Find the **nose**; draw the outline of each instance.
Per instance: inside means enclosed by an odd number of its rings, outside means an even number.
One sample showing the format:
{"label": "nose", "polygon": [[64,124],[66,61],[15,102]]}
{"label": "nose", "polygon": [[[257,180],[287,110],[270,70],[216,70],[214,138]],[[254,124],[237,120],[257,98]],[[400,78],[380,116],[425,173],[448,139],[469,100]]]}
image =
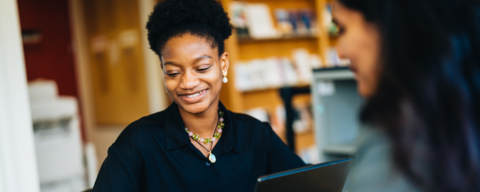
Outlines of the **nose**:
{"label": "nose", "polygon": [[191,72],[187,72],[182,76],[181,81],[179,87],[182,89],[190,90],[195,88],[199,83],[200,82],[197,76]]}

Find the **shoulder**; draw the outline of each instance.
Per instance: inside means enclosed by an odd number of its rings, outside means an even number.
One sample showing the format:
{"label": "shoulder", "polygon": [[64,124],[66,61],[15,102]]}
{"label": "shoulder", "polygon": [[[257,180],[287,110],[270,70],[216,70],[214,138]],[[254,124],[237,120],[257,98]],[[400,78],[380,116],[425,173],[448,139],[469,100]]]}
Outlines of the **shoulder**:
{"label": "shoulder", "polygon": [[[358,191],[390,191],[394,192],[399,191],[418,191],[408,180],[406,176],[395,167],[391,154],[391,145],[385,133],[375,128],[368,127],[368,128],[361,128],[356,142],[357,148],[354,165],[349,173],[349,177],[347,182],[347,186]],[[380,185],[377,183],[383,183]]]}
{"label": "shoulder", "polygon": [[155,138],[163,139],[163,132],[164,124],[168,118],[166,111],[162,111],[151,115],[145,116],[133,122],[126,127],[121,133],[113,144],[117,148],[121,148],[126,145],[135,145],[146,142]]}

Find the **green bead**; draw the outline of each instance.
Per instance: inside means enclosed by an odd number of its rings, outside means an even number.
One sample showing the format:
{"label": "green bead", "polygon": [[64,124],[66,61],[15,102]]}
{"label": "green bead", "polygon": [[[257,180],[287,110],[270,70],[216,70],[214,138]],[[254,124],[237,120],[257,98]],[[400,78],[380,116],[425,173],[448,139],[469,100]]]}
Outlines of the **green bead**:
{"label": "green bead", "polygon": [[219,124],[219,128],[221,129],[224,128],[225,124],[223,122]]}
{"label": "green bead", "polygon": [[224,112],[223,111],[219,111],[219,114],[222,118],[224,114]]}
{"label": "green bead", "polygon": [[196,134],[192,136],[195,141],[197,141],[199,139],[199,135],[197,134]]}
{"label": "green bead", "polygon": [[211,139],[205,139],[204,143],[205,141],[205,144],[207,144],[211,142]]}
{"label": "green bead", "polygon": [[221,136],[220,133],[218,133],[218,132],[214,134],[214,137],[217,139]]}
{"label": "green bead", "polygon": [[187,128],[185,128],[185,131],[188,133],[189,132]]}

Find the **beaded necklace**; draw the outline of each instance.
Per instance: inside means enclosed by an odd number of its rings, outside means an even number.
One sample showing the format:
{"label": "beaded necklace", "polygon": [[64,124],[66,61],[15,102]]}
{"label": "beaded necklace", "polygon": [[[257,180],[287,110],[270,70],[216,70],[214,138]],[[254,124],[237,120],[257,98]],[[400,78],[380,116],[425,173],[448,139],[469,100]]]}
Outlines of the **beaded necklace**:
{"label": "beaded necklace", "polygon": [[[191,138],[195,141],[206,150],[209,154],[208,158],[211,163],[215,163],[216,161],[216,156],[212,153],[213,143],[213,142],[217,140],[221,137],[222,133],[222,129],[223,129],[225,124],[222,122],[224,121],[223,117],[224,113],[223,111],[219,111],[219,119],[212,138],[208,138],[204,139],[205,138],[200,138],[198,134],[194,134],[186,128],[185,129],[189,136]],[[211,143],[210,150],[209,150],[202,144],[200,143],[204,143],[206,144]]]}

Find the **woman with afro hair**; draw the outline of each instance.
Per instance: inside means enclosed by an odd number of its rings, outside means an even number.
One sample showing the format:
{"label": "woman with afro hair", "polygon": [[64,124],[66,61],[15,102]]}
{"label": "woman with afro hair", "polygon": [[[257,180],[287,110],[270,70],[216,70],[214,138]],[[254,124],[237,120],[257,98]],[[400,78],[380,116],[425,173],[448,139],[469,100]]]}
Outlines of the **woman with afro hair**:
{"label": "woman with afro hair", "polygon": [[166,91],[173,102],[166,110],[142,118],[129,125],[120,135],[108,150],[108,156],[103,163],[94,186],[93,191],[233,191],[253,191],[258,177],[264,175],[304,166],[304,162],[280,140],[267,123],[263,123],[249,116],[228,111],[218,98],[223,84],[228,82],[227,73],[229,66],[229,54],[224,51],[224,42],[232,33],[232,28],[227,15],[220,3],[214,0],[165,0],[155,6],[147,24],[148,38],[151,49],[160,57]]}

